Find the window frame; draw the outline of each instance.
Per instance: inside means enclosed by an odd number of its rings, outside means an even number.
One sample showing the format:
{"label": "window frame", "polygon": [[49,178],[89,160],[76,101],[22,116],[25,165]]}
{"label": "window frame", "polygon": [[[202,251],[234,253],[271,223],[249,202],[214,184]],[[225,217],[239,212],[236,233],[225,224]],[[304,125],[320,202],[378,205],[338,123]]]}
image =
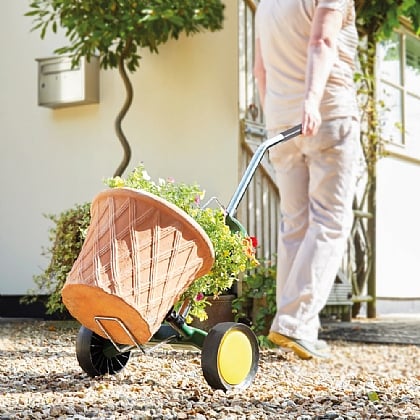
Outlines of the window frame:
{"label": "window frame", "polygon": [[[420,44],[420,38],[404,24],[400,28],[394,31],[398,38],[399,68],[399,79],[398,84],[394,81],[385,78],[381,70],[381,45],[377,43],[376,62],[376,78],[378,99],[383,99],[383,93],[384,88],[396,89],[400,96],[400,106],[399,110],[401,127],[401,141],[392,141],[392,139],[384,139],[384,150],[386,154],[396,155],[409,160],[414,160],[420,163],[420,142],[416,142],[409,138],[406,131],[408,125],[407,106],[407,97],[409,96],[419,101],[419,111],[420,109],[420,93],[412,90],[407,84],[406,61],[407,57],[406,52],[406,43],[407,37],[410,37]],[[386,112],[378,109],[379,112],[385,112],[381,114],[382,118],[386,119]],[[419,75],[419,85],[420,83],[420,73]]]}

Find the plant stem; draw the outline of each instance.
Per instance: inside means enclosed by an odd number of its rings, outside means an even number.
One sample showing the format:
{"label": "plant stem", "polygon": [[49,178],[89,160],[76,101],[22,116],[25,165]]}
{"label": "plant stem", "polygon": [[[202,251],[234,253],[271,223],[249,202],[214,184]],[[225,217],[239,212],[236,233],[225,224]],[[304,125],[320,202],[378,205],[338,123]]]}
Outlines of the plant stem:
{"label": "plant stem", "polygon": [[126,52],[128,52],[131,46],[131,42],[129,40],[125,47],[124,51],[119,58],[118,67],[119,73],[124,83],[125,88],[126,92],[126,98],[124,103],[121,109],[116,118],[115,123],[115,130],[121,144],[123,148],[124,153],[123,158],[119,166],[116,170],[113,176],[121,176],[124,172],[128,165],[131,158],[131,149],[127,139],[121,127],[121,123],[132,103],[133,95],[133,88],[130,80],[127,74],[125,67],[124,61]]}

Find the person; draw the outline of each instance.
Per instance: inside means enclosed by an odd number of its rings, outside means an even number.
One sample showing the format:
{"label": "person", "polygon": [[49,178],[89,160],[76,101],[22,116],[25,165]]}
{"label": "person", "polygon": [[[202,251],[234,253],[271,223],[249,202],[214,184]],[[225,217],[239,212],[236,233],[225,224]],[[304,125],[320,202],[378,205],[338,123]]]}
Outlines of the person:
{"label": "person", "polygon": [[327,343],[318,339],[319,314],[326,303],[342,260],[353,219],[352,204],[355,190],[360,148],[360,128],[354,76],[356,50],[358,41],[353,0],[261,0],[257,9],[255,21],[256,35],[254,73],[264,114],[267,133],[271,137],[298,123],[302,123],[302,135],[272,147],[269,152],[280,194],[280,218],[276,288],[277,310],[267,337],[275,344],[293,351],[303,359],[318,357],[326,358],[330,356]]}

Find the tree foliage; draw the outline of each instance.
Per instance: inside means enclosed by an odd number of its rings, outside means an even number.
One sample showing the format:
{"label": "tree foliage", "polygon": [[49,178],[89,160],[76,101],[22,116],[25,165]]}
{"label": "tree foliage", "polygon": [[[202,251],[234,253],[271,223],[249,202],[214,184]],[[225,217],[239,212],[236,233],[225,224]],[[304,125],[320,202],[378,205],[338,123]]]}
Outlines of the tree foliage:
{"label": "tree foliage", "polygon": [[76,63],[82,55],[88,58],[94,54],[99,54],[101,58],[101,67],[106,68],[117,68],[120,60],[124,60],[129,71],[133,72],[138,68],[140,59],[139,48],[147,48],[154,53],[158,53],[158,47],[170,39],[178,39],[181,33],[188,35],[194,34],[202,30],[216,31],[222,29],[224,5],[220,0],[62,0],[33,0],[30,4],[30,9],[25,15],[33,18],[33,30],[39,30],[43,40],[48,30],[56,33],[59,27],[64,28],[69,45],[59,48],[55,52],[59,54],[69,54],[73,56]]}
{"label": "tree foliage", "polygon": [[397,28],[401,25],[401,16],[409,19],[416,33],[420,35],[420,2],[416,0],[357,0],[355,1],[357,20],[357,24],[359,35],[372,37],[375,41],[379,41],[390,36],[393,30]]}

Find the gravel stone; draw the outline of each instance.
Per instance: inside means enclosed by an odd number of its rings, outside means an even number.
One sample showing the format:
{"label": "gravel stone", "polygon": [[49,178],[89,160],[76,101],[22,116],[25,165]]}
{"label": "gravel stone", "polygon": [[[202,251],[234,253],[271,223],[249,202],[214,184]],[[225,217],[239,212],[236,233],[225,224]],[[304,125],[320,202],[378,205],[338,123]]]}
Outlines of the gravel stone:
{"label": "gravel stone", "polygon": [[0,323],[0,420],[19,419],[84,419],[207,420],[219,419],[232,420],[297,419],[301,420],[394,419],[420,420],[420,347],[412,345],[371,344],[331,341],[332,359],[302,361],[293,354],[276,351],[261,351],[259,369],[254,381],[248,389],[226,392],[211,389],[205,380],[201,370],[200,351],[161,347],[149,353],[133,352],[127,366],[119,373],[92,379],[79,368],[75,353],[75,341],[79,327],[74,321],[33,321],[5,322]]}

